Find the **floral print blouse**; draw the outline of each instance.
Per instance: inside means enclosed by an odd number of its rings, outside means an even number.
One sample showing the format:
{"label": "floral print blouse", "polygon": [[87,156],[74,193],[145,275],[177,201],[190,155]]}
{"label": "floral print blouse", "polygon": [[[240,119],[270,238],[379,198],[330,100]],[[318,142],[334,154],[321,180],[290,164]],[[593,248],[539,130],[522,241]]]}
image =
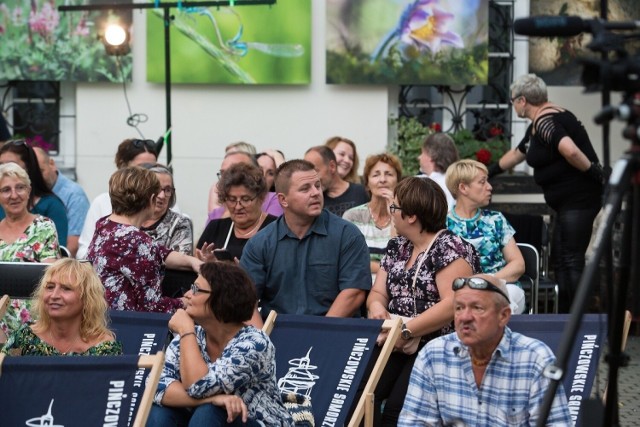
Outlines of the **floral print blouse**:
{"label": "floral print blouse", "polygon": [[161,282],[164,275],[164,263],[171,250],[165,247],[155,244],[150,236],[134,226],[118,223],[103,217],[96,224],[96,229],[88,250],[87,257],[93,264],[95,270],[106,288],[105,296],[111,309],[129,311],[139,311],[171,313],[183,306],[180,299],[163,296],[161,289]]}
{"label": "floral print blouse", "polygon": [[187,216],[169,209],[162,218],[150,227],[141,227],[142,231],[146,232],[153,240],[158,245],[164,246],[174,251],[183,253],[189,255],[193,255],[193,228],[191,219]]}
{"label": "floral print blouse", "polygon": [[57,258],[59,249],[58,239],[55,226],[52,220],[38,214],[30,225],[25,229],[23,234],[13,243],[8,243],[0,238],[0,261],[29,262],[41,262],[46,259],[51,258]]}
{"label": "floral print blouse", "polygon": [[[208,366],[208,373],[189,387],[186,392],[192,397],[198,399],[220,394],[235,394],[242,398],[248,409],[250,418],[266,426],[293,426],[293,420],[282,402],[275,376],[275,348],[266,333],[251,326],[244,326],[228,343],[217,360],[211,360],[206,350],[206,337],[203,329],[197,324],[195,328],[196,336],[202,357]],[[166,353],[165,363],[154,399],[155,404],[160,405],[167,387],[174,381],[180,381],[180,337],[176,337],[170,344]]]}
{"label": "floral print blouse", "polygon": [[123,355],[123,350],[121,342],[117,341],[104,341],[88,349],[84,352],[80,353],[71,352],[67,353],[61,353],[54,347],[41,340],[32,330],[28,324],[24,324],[15,332],[10,337],[0,352],[13,356],[58,356],[62,355],[67,356],[101,356]]}
{"label": "floral print blouse", "polygon": [[[46,217],[37,214],[33,221],[19,238],[11,244],[0,239],[0,261],[7,262],[41,262],[46,259],[58,258],[59,248],[57,233],[53,221]],[[5,335],[9,336],[23,324],[31,321],[30,308],[31,303],[29,299],[14,298],[11,302],[4,317],[0,321],[0,328]]]}
{"label": "floral print blouse", "polygon": [[[401,236],[392,238],[387,245],[386,253],[381,262],[381,268],[388,273],[386,287],[389,300],[388,311],[391,313],[414,318],[416,314],[420,314],[441,300],[435,279],[436,273],[461,257],[470,265],[474,274],[481,272],[479,259],[472,245],[447,230],[438,235],[426,255],[422,251],[410,269],[405,269],[406,264],[411,256],[413,245],[409,240]],[[414,291],[412,284],[419,261],[422,256],[427,256],[420,267]],[[449,325],[441,330],[441,334],[453,332],[453,327]]]}
{"label": "floral print blouse", "polygon": [[471,218],[467,219],[459,217],[453,209],[448,213],[447,220],[447,228],[457,235],[463,238],[474,246],[480,257],[480,262],[483,272],[491,274],[497,272],[503,268],[507,263],[504,258],[502,250],[515,235],[515,231],[501,212],[484,209],[479,209],[477,213]]}

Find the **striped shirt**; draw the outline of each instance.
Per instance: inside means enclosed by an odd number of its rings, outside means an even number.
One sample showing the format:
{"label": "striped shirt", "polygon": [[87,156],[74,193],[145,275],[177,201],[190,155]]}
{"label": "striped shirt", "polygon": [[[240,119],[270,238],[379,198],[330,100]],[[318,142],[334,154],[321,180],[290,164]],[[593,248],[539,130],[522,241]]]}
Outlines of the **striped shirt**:
{"label": "striped shirt", "polygon": [[[506,326],[504,334],[487,367],[479,390],[476,384],[467,347],[462,344],[455,333],[449,334],[433,340],[423,348],[416,359],[398,426],[403,427],[453,425],[480,426],[508,426],[535,425],[537,421],[549,380],[542,375],[543,369],[555,361],[555,357],[547,345],[541,341],[513,332]],[[559,384],[546,425],[551,426],[572,426],[564,388]]]}

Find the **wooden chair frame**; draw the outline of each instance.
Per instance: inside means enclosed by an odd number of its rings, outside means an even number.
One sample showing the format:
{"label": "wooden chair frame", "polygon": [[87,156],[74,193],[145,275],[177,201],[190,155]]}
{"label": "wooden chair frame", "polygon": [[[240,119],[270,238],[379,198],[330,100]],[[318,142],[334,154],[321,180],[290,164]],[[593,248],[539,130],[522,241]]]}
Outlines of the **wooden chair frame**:
{"label": "wooden chair frame", "polygon": [[[366,380],[366,384],[361,397],[347,425],[349,427],[354,427],[359,426],[364,417],[364,427],[373,427],[374,401],[374,391],[386,364],[394,348],[394,346],[401,333],[402,320],[399,318],[384,321],[382,326],[381,331],[388,331],[388,335],[377,359],[370,375]],[[269,336],[276,324],[277,313],[271,310],[263,326],[263,331]]]}

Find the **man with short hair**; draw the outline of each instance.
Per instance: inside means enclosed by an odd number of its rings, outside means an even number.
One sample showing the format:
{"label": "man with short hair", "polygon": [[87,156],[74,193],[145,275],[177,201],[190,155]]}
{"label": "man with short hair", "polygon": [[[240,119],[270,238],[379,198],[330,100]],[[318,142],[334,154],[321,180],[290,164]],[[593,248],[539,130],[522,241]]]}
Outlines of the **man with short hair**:
{"label": "man with short hair", "polygon": [[363,205],[369,201],[369,197],[363,185],[348,182],[341,178],[338,172],[337,161],[333,150],[326,145],[311,147],[305,154],[304,160],[306,160],[313,164],[320,177],[324,199],[324,207],[336,215],[342,217],[345,211],[353,207]]}
{"label": "man with short hair", "polygon": [[72,257],[75,257],[79,243],[79,239],[90,204],[86,194],[80,185],[69,179],[58,171],[55,161],[46,151],[39,147],[34,147],[40,170],[47,185],[57,197],[61,199],[66,208],[68,222],[67,247]]}
{"label": "man with short hair", "polygon": [[303,160],[292,160],[282,164],[278,169],[275,182],[278,199],[284,211],[283,216],[267,226],[248,241],[243,251],[240,264],[252,278],[256,286],[262,309],[261,313],[256,312],[251,323],[258,328],[272,309],[279,313],[321,315],[337,317],[351,317],[359,310],[371,285],[368,248],[364,237],[355,225],[324,210],[321,182],[313,164]]}
{"label": "man with short hair", "polygon": [[[454,322],[456,332],[434,339],[425,346],[416,359],[398,426],[403,427],[446,425],[486,426],[535,425],[538,420],[545,393],[551,381],[543,375],[543,370],[556,360],[547,344],[512,331],[506,326],[511,316],[511,311],[505,281],[489,275],[481,274],[466,278],[455,279],[453,283],[454,297]],[[564,389],[561,383],[556,392],[545,426],[572,426]]]}

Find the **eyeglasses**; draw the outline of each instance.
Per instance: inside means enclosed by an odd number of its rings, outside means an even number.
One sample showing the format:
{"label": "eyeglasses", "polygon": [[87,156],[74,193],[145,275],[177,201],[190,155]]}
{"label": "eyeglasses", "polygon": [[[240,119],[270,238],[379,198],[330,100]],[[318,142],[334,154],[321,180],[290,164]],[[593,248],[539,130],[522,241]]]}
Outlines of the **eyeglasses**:
{"label": "eyeglasses", "polygon": [[400,210],[401,212],[402,208],[401,207],[394,204],[391,204],[389,207],[390,213],[393,214],[397,211]]}
{"label": "eyeglasses", "polygon": [[7,144],[11,145],[20,146],[26,146],[28,145],[25,139],[19,139],[17,140],[12,140],[7,142]]}
{"label": "eyeglasses", "polygon": [[211,291],[202,289],[198,287],[199,286],[195,283],[193,283],[190,285],[190,289],[193,295],[197,295],[199,293],[211,294]]}
{"label": "eyeglasses", "polygon": [[513,104],[515,103],[513,102],[524,95],[517,95],[512,98],[510,98],[510,103]]}
{"label": "eyeglasses", "polygon": [[155,153],[156,149],[155,142],[151,140],[148,139],[144,140],[138,139],[136,139],[132,141],[133,146],[137,148],[145,148],[150,151],[150,152]]}
{"label": "eyeglasses", "polygon": [[246,207],[250,205],[257,197],[257,195],[253,197],[245,196],[244,196],[240,198],[230,197],[225,198],[225,202],[228,206],[233,207],[234,207],[239,203],[241,207]]}
{"label": "eyeglasses", "polygon": [[167,197],[171,197],[175,191],[175,188],[173,187],[168,186],[160,189],[160,192],[164,192],[164,193]]}
{"label": "eyeglasses", "polygon": [[26,185],[22,184],[19,184],[14,187],[6,187],[0,188],[0,194],[2,197],[7,199],[10,198],[14,190],[19,196],[23,197],[28,194],[30,189],[30,187]]}
{"label": "eyeglasses", "polygon": [[455,292],[460,289],[467,285],[472,289],[481,290],[487,290],[499,293],[501,295],[510,303],[509,297],[498,287],[494,285],[488,281],[484,279],[476,277],[472,277],[470,278],[458,278],[453,281],[452,288]]}

